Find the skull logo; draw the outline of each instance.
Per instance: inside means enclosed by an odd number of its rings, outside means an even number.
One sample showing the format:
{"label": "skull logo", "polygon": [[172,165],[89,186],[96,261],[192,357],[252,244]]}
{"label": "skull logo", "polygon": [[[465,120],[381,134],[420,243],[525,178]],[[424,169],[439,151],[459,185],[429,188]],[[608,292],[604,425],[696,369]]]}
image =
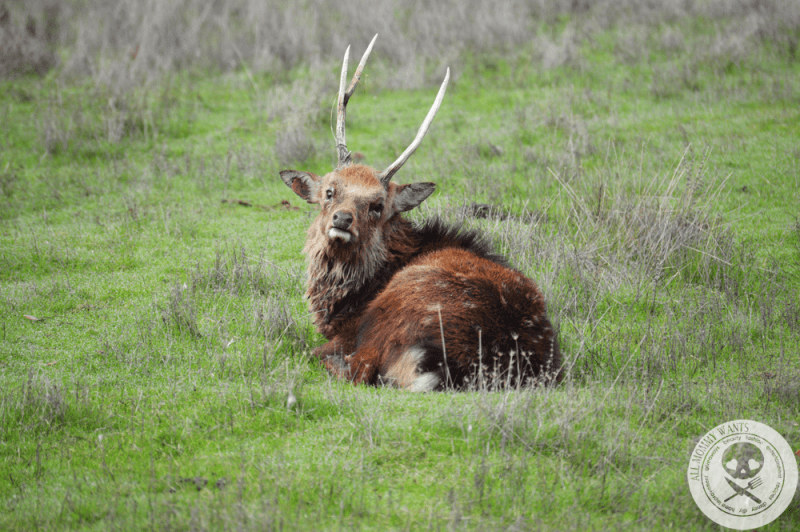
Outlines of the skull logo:
{"label": "skull logo", "polygon": [[751,443],[736,443],[727,448],[722,456],[722,464],[727,473],[732,477],[738,479],[749,479],[755,477],[762,470],[764,463],[764,458],[760,449],[755,445]]}

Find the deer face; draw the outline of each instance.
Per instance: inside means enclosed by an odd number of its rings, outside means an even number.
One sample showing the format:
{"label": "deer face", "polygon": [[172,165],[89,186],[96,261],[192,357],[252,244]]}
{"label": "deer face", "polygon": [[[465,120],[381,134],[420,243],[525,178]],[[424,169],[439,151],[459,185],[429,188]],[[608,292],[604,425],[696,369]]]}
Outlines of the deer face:
{"label": "deer face", "polygon": [[374,169],[360,165],[351,165],[336,170],[321,177],[311,173],[286,170],[281,172],[282,179],[298,196],[310,203],[320,205],[320,212],[312,226],[314,234],[309,237],[326,239],[329,246],[362,245],[380,238],[383,226],[396,214],[408,211],[422,203],[435,189],[434,183],[419,183],[404,185],[389,183],[384,187]]}
{"label": "deer face", "polygon": [[[338,250],[348,246],[355,246],[361,250],[353,249],[350,256],[366,253],[378,254],[384,240],[383,228],[395,215],[412,209],[417,206],[431,194],[436,186],[432,183],[420,183],[400,185],[391,182],[392,177],[417,149],[430,126],[441,104],[449,79],[449,68],[432,106],[410,146],[383,172],[377,173],[374,169],[353,163],[345,140],[345,126],[346,106],[359,81],[365,64],[378,35],[371,41],[360,62],[348,88],[347,83],[350,46],[345,52],[340,80],[335,137],[338,163],[334,171],[321,177],[311,173],[285,170],[280,173],[282,179],[296,194],[310,203],[319,204],[321,211],[309,232],[309,245],[306,249],[319,248],[322,242],[326,242],[325,248]],[[378,261],[361,258],[372,265]]]}

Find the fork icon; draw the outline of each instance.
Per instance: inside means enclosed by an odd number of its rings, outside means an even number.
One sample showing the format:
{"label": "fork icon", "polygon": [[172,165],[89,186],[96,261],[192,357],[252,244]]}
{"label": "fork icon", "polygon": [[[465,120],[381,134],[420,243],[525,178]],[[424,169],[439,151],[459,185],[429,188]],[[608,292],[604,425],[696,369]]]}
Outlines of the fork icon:
{"label": "fork icon", "polygon": [[743,488],[738,485],[729,479],[725,478],[728,483],[736,492],[725,500],[724,502],[727,502],[737,496],[741,495],[745,495],[757,503],[760,504],[762,501],[752,494],[746,490],[752,490],[760,486],[764,481],[760,478],[756,478],[750,481],[747,486]]}

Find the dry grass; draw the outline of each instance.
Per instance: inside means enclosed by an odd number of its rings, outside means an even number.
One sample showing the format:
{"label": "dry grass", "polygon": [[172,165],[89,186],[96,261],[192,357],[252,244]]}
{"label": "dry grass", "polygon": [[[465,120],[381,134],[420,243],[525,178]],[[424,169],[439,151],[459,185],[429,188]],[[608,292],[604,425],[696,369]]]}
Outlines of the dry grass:
{"label": "dry grass", "polygon": [[[15,20],[12,14],[4,4],[0,4],[0,79],[14,77],[22,74],[33,73],[43,76],[58,64],[58,57],[52,49],[58,28],[58,5],[51,2],[49,5],[37,6],[27,16],[24,20]],[[36,11],[41,17],[43,23],[37,23],[37,19],[31,14]]]}
{"label": "dry grass", "polygon": [[[10,4],[9,27],[28,26],[43,44],[69,50],[64,66],[65,75],[88,74],[98,83],[114,87],[146,84],[168,72],[189,67],[281,73],[300,64],[328,63],[331,50],[342,50],[349,44],[367,43],[374,33],[380,33],[376,56],[385,57],[392,65],[408,65],[386,84],[405,87],[410,79],[425,83],[426,61],[436,67],[473,53],[533,46],[534,54],[546,69],[575,61],[579,44],[610,28],[629,28],[620,38],[620,55],[626,58],[641,57],[644,43],[648,47],[652,30],[684,18],[702,16],[715,21],[715,29],[705,53],[731,61],[741,60],[754,42],[772,42],[792,58],[796,57],[800,23],[800,10],[795,3],[776,0],[751,3],[734,0],[715,0],[689,4],[678,0],[656,3],[637,0],[590,2],[505,0],[499,3],[456,0],[405,7],[388,0],[340,3],[329,0],[314,0],[303,4],[238,0],[210,3],[194,0],[135,2],[110,2],[58,3],[48,0]],[[686,47],[682,31],[673,28],[656,32],[659,47],[670,50]],[[559,22],[568,14],[573,19],[564,29]]]}

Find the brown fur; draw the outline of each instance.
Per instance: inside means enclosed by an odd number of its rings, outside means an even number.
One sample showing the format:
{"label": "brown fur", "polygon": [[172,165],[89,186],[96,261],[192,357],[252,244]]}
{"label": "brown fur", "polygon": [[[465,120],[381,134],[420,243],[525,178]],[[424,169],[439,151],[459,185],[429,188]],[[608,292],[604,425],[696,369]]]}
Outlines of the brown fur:
{"label": "brown fur", "polygon": [[[559,372],[560,356],[556,335],[548,319],[544,299],[535,283],[510,267],[475,233],[446,226],[437,220],[416,228],[400,214],[417,206],[433,192],[433,183],[382,186],[373,169],[358,164],[341,168],[322,177],[303,172],[283,171],[280,176],[301,197],[320,206],[320,213],[309,228],[304,251],[308,259],[308,301],[317,329],[331,341],[313,351],[331,373],[357,383],[388,384],[412,390],[460,387],[481,378],[490,383],[526,384],[540,377],[548,379]],[[351,217],[349,242],[329,236],[336,216]],[[384,205],[380,214],[374,210],[377,204]]]}

